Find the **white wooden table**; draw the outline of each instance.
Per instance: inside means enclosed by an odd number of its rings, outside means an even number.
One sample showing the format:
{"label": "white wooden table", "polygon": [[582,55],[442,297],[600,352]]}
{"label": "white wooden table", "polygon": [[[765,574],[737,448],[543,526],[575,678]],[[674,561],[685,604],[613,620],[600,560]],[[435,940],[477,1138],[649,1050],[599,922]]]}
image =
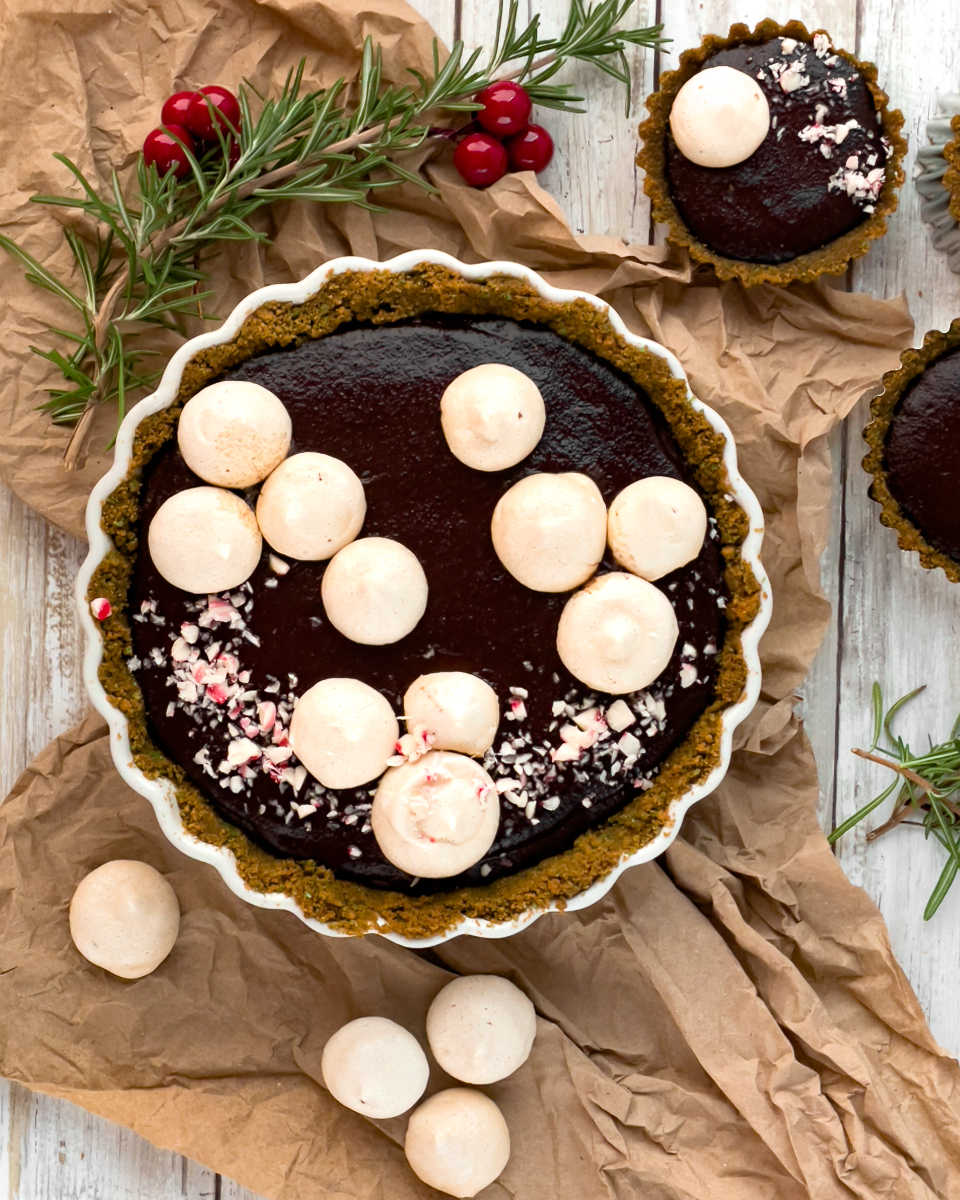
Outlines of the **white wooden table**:
{"label": "white wooden table", "polygon": [[[821,821],[829,829],[877,791],[877,771],[853,758],[849,750],[868,738],[870,684],[878,678],[890,697],[923,682],[929,687],[901,724],[908,734],[945,736],[960,705],[960,590],[898,551],[892,533],[879,527],[860,466],[865,409],[859,409],[834,439],[835,497],[833,535],[823,562],[824,585],[837,615],[805,690],[804,712],[821,771]],[[848,286],[883,298],[905,292],[920,335],[960,315],[960,281],[928,243],[911,180],[917,147],[940,95],[960,89],[960,25],[953,0],[658,0],[634,5],[637,24],[662,20],[677,52],[698,42],[702,32],[724,32],[732,22],[795,18],[830,31],[836,43],[879,65],[880,80],[906,115],[911,148],[900,206],[886,239],[850,271]],[[72,580],[84,554],[83,545],[52,529],[3,488],[0,492],[0,635],[2,639],[0,796],[51,737],[75,723],[87,709],[79,674],[79,637],[72,606]],[[256,1200],[239,1186],[81,1110],[0,1081],[0,1200],[199,1200],[202,1196]],[[895,950],[941,1044],[960,1053],[960,1025],[955,996],[960,980],[960,884],[927,926],[920,920],[925,900],[940,867],[940,851],[913,829],[904,829],[868,846],[861,831],[844,839],[837,851],[847,873],[877,901],[887,921]],[[557,143],[556,159],[542,178],[577,231],[614,234],[642,243],[654,234],[634,159],[639,105],[654,85],[659,64],[651,54],[637,53],[633,114],[626,120],[618,86],[596,73],[581,71],[590,116],[546,116]],[[412,0],[448,44],[458,35],[473,45],[488,40],[497,0]],[[524,0],[551,31],[560,25],[568,0]]]}

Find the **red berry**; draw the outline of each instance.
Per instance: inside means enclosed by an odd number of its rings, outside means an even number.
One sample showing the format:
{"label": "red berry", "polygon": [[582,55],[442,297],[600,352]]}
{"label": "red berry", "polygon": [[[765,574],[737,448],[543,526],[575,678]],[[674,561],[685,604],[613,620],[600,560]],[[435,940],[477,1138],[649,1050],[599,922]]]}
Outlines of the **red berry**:
{"label": "red berry", "polygon": [[539,173],[550,163],[554,150],[554,143],[552,137],[544,128],[537,125],[529,125],[521,132],[510,138],[504,143],[507,151],[510,167],[513,171],[530,170]]}
{"label": "red berry", "polygon": [[501,142],[487,133],[475,132],[469,134],[460,141],[454,153],[454,165],[464,180],[473,187],[485,187],[497,181],[506,173],[508,160],[506,151]]}
{"label": "red berry", "polygon": [[169,127],[173,125],[187,128],[187,112],[189,105],[196,93],[191,91],[181,91],[172,95],[165,101],[161,110],[161,125]]}
{"label": "red berry", "polygon": [[[229,133],[231,125],[234,130],[239,130],[241,117],[239,103],[235,95],[227,89],[217,85],[202,87],[193,97],[187,111],[187,126],[194,135],[204,141],[217,142],[218,138],[214,123],[214,119],[224,133]],[[211,113],[209,105],[212,105],[217,114],[215,118]]]}
{"label": "red berry", "polygon": [[[147,166],[154,165],[161,176],[165,175],[172,169],[175,176],[180,180],[190,173],[191,168],[183,147],[187,147],[191,153],[195,153],[194,141],[189,132],[181,126],[172,125],[165,128],[154,129],[146,137],[143,144],[143,156]],[[176,139],[183,143],[182,147]]]}
{"label": "red berry", "polygon": [[476,99],[485,106],[477,114],[477,119],[483,128],[500,137],[504,137],[516,134],[522,130],[528,121],[531,111],[531,101],[527,92],[522,86],[512,81],[504,81],[491,84],[480,93]]}

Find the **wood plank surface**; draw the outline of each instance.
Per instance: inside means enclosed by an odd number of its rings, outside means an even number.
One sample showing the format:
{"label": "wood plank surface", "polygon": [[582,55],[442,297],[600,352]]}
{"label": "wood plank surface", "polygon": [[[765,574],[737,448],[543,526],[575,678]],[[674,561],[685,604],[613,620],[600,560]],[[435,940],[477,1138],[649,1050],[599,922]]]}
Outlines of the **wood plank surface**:
{"label": "wood plank surface", "polygon": [[[880,64],[880,78],[906,115],[912,145],[901,203],[887,239],[850,273],[850,286],[882,297],[905,291],[921,334],[960,314],[960,282],[927,242],[910,176],[924,126],[942,93],[960,88],[960,53],[954,0],[651,0],[638,0],[630,16],[639,21],[663,20],[676,53],[656,56],[634,51],[635,81],[630,118],[625,117],[621,85],[580,67],[571,70],[589,97],[590,116],[544,115],[558,146],[555,161],[542,178],[575,229],[643,242],[655,234],[633,159],[641,101],[683,48],[697,43],[704,32],[724,32],[732,22],[795,18],[829,30],[838,43]],[[955,650],[960,622],[960,591],[898,551],[892,533],[880,528],[861,473],[863,405],[834,443],[835,498],[831,539],[821,567],[825,589],[839,612],[804,690],[804,714],[821,770],[821,817],[826,827],[848,815],[878,787],[877,769],[858,764],[848,751],[868,738],[869,686],[878,677],[890,695],[925,681],[930,686],[902,723],[912,736],[945,734],[960,702],[960,671]],[[0,488],[0,746],[0,795],[50,738],[79,719],[87,707],[79,682],[79,639],[72,603],[72,581],[84,553],[82,545],[45,525],[4,488]],[[70,1105],[0,1081],[0,1200],[256,1200],[252,1192]],[[955,1054],[960,1050],[960,1024],[953,995],[960,979],[960,888],[926,927],[921,912],[939,865],[939,853],[911,829],[867,846],[862,830],[844,840],[837,851],[848,874],[875,898],[888,921],[893,945],[940,1041]],[[496,0],[411,0],[448,43],[459,34],[470,44],[488,43],[496,11]],[[529,12],[540,11],[544,28],[555,32],[567,10],[566,0],[525,0]]]}

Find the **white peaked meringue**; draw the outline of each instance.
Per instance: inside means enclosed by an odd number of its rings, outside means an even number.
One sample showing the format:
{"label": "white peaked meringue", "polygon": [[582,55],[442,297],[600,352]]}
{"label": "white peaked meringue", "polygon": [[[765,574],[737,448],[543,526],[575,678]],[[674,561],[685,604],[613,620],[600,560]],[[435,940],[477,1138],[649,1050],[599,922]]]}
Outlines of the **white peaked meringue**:
{"label": "white peaked meringue", "polygon": [[493,745],[500,719],[499,700],[493,688],[477,676],[466,672],[453,671],[431,673],[419,676],[407,690],[402,701],[408,732],[421,725],[432,735],[434,749],[454,751],[473,756],[481,756]]}
{"label": "white peaked meringue", "polygon": [[157,570],[173,586],[194,594],[212,594],[236,587],[246,581],[258,565],[262,547],[261,535],[252,509],[235,493],[216,487],[196,487],[175,493],[162,504],[151,521],[148,532],[148,550]]}
{"label": "white peaked meringue", "polygon": [[599,576],[567,601],[558,624],[557,649],[562,662],[575,677],[592,689],[610,694],[624,694],[646,687],[660,675],[670,660],[679,632],[676,616],[668,598],[652,584],[634,575],[615,572]]}
{"label": "white peaked meringue", "polygon": [[380,849],[390,863],[411,875],[426,878],[443,878],[456,875],[478,862],[491,847],[497,832],[500,815],[499,798],[490,775],[475,760],[458,753],[433,750],[417,760],[387,770],[380,781],[370,812],[371,827]]}
{"label": "white peaked meringue", "polygon": [[630,572],[650,581],[656,580],[693,560],[699,554],[707,531],[708,517],[704,503],[695,490],[682,481],[670,477],[652,476],[635,481],[619,493],[611,505],[608,517],[608,541],[616,561]]}
{"label": "white peaked meringue", "polygon": [[765,93],[749,75],[734,68],[722,65],[701,70],[682,86],[674,99],[669,118],[671,131],[681,153],[692,162],[705,167],[720,168],[732,166],[749,158],[763,142],[770,128],[770,113]]}
{"label": "white peaked meringue", "polygon": [[399,725],[389,702],[380,692],[357,679],[332,677],[320,681],[307,690],[298,701],[291,720],[289,738],[294,752],[307,769],[323,786],[335,789],[357,787],[378,777],[386,769],[386,760],[393,755],[399,735]]}
{"label": "white peaked meringue", "polygon": [[327,1042],[322,1053],[321,1070],[324,1083],[336,1100],[351,1110],[373,1119],[387,1119],[398,1116],[410,1109],[421,1097],[428,1083],[429,1067],[425,1053],[413,1035],[391,1020],[375,1016],[356,1019],[341,1027]]}
{"label": "white peaked meringue", "polygon": [[177,434],[180,451],[189,468],[208,483],[230,488],[247,488],[266,478],[286,456],[291,442],[292,426],[288,410],[273,393],[256,383],[243,381],[220,381],[204,388],[187,401],[179,418]]}
{"label": "white peaked meringue", "polygon": [[408,1162],[414,1172],[423,1182],[444,1193],[461,1198],[473,1197],[496,1179],[507,1165],[510,1153],[510,1139],[508,1127],[497,1105],[481,1092],[470,1088],[454,1088],[436,1093],[416,1109],[409,1119],[404,1148]]}
{"label": "white peaked meringue", "polygon": [[412,552],[397,541],[381,537],[367,537],[349,543],[335,555],[326,568],[321,585],[321,596],[328,619],[341,634],[355,642],[370,645],[382,645],[396,642],[413,630],[425,611],[428,594],[428,584],[422,566]]}
{"label": "white peaked meringue", "polygon": [[602,558],[606,542],[607,511],[597,484],[580,473],[539,473],[522,478],[504,494],[496,505],[491,524],[491,532],[494,548],[503,565],[521,583],[532,590],[553,593],[571,590],[593,576]]}
{"label": "white peaked meringue", "polygon": [[504,1079],[518,1069],[529,1057],[536,1034],[536,1011],[530,999],[510,981],[495,975],[469,975],[455,979],[441,990],[430,1005],[426,1021],[427,1036],[431,1051],[440,1067],[455,1079],[475,1085],[484,1085]]}
{"label": "white peaked meringue", "polygon": [[261,532],[269,545],[279,553],[298,560],[324,560],[330,558],[358,535],[365,519],[366,502],[362,483],[350,467],[339,459],[317,452],[304,452],[287,457],[266,479],[257,502],[256,515]]}
{"label": "white peaked meringue", "polygon": [[171,952],[178,936],[180,913],[174,889],[160,873],[146,863],[133,860],[114,860],[104,864],[85,876],[74,893],[69,910],[70,933],[76,948],[90,962],[124,979],[140,978],[155,970]]}
{"label": "white peaked meringue", "polygon": [[534,381],[522,372],[508,365],[489,363],[466,370],[449,384],[441,398],[441,424],[450,450],[464,465],[486,472],[503,470],[520,462],[532,452],[542,436],[545,424],[545,408],[542,396]]}

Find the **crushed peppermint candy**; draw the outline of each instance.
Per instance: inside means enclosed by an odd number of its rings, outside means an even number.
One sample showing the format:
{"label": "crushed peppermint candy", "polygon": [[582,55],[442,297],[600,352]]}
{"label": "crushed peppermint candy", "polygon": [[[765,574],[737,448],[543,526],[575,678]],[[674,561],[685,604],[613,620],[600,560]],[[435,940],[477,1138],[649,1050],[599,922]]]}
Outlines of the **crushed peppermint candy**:
{"label": "crushed peppermint candy", "polygon": [[104,620],[111,616],[113,611],[112,606],[107,598],[103,597],[94,598],[90,603],[90,608],[93,615],[98,621]]}
{"label": "crushed peppermint candy", "polygon": [[834,125],[826,125],[818,121],[807,125],[799,131],[798,136],[802,141],[813,143],[820,141],[840,145],[852,130],[861,128],[857,119],[852,118],[845,122]]}
{"label": "crushed peppermint candy", "polygon": [[885,182],[885,170],[881,167],[872,168],[865,173],[858,168],[845,165],[837,170],[828,181],[828,190],[844,192],[855,200],[863,202],[865,210],[872,211],[873,204],[879,196]]}
{"label": "crushed peppermint candy", "polygon": [[802,73],[805,60],[801,58],[791,63],[783,70],[779,74],[778,82],[783,92],[790,93],[808,86],[810,82],[810,77]]}

